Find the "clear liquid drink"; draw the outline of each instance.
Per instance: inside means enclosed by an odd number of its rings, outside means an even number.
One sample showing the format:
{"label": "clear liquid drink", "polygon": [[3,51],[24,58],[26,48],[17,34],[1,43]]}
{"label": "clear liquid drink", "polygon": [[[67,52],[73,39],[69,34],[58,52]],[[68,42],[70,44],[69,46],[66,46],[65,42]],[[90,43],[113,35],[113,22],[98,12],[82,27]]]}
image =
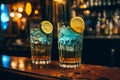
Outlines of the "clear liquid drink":
{"label": "clear liquid drink", "polygon": [[[77,17],[75,20],[76,22],[72,21],[75,22],[71,24],[69,23],[58,23],[58,44],[59,56],[60,66],[66,68],[76,68],[80,66],[82,57],[82,53],[83,41],[83,30],[82,32],[84,25],[83,27],[79,27],[84,24],[81,24],[77,23],[77,19]],[[74,29],[70,26],[75,26]],[[77,26],[80,28],[75,28]],[[80,18],[78,18],[78,19],[82,19]],[[72,25],[73,24],[75,25]]]}
{"label": "clear liquid drink", "polygon": [[[44,32],[44,31],[39,24],[31,24],[30,29],[30,41],[31,51],[32,63],[35,64],[49,64],[51,61],[51,57],[52,43],[52,32],[50,33],[49,34]],[[44,28],[45,27],[47,27],[45,22]]]}

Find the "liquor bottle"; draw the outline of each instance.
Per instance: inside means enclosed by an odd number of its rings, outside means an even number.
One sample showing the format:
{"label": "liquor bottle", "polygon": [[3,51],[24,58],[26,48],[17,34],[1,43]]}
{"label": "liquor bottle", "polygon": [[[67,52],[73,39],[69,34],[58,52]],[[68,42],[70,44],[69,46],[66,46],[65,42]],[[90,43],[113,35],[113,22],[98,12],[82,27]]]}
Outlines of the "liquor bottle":
{"label": "liquor bottle", "polygon": [[102,22],[101,21],[101,18],[102,16],[100,12],[98,14],[98,21]]}
{"label": "liquor bottle", "polygon": [[113,32],[114,35],[117,35],[118,33],[118,25],[117,27],[119,16],[119,10],[117,9],[114,13],[113,18],[112,18],[114,23]]}
{"label": "liquor bottle", "polygon": [[118,25],[117,23],[118,29],[118,35],[120,35],[120,17],[118,20]]}
{"label": "liquor bottle", "polygon": [[89,1],[85,1],[87,2],[85,3],[88,9],[90,6],[90,2]]}
{"label": "liquor bottle", "polygon": [[94,0],[94,6],[98,6],[98,0]]}
{"label": "liquor bottle", "polygon": [[112,36],[113,32],[112,33],[113,25],[113,24],[111,20],[110,19],[109,27],[110,31],[109,29],[109,36]]}
{"label": "liquor bottle", "polygon": [[101,30],[100,32],[101,28],[101,17],[102,17],[100,12],[96,15],[98,15],[96,27],[96,36],[100,36],[101,34]]}
{"label": "liquor bottle", "polygon": [[90,0],[90,5],[92,8],[94,4],[93,0]]}
{"label": "liquor bottle", "polygon": [[104,9],[103,14],[101,21],[101,34],[104,35],[105,33],[103,32],[105,32],[106,20],[107,14],[106,16],[106,11]]}
{"label": "liquor bottle", "polygon": [[118,27],[115,23],[112,30],[113,34],[114,35],[118,35]]}
{"label": "liquor bottle", "polygon": [[102,5],[102,1],[100,0],[98,0],[98,5],[101,6]]}
{"label": "liquor bottle", "polygon": [[107,18],[106,23],[104,33],[106,35],[110,34],[109,33],[109,29],[110,31],[109,26],[109,22]]}
{"label": "liquor bottle", "polygon": [[100,21],[98,21],[96,27],[96,36],[100,36],[100,28],[101,24],[100,26]]}
{"label": "liquor bottle", "polygon": [[110,6],[111,4],[111,0],[108,0],[107,5]]}

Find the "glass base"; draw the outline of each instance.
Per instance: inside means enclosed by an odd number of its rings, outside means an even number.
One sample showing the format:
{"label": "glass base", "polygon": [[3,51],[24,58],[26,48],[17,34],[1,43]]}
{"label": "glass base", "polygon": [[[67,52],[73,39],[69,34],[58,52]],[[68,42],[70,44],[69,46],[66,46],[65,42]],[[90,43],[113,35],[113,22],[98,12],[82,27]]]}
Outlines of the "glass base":
{"label": "glass base", "polygon": [[32,63],[37,65],[38,64],[44,64],[42,65],[47,64],[51,63],[51,60],[40,61],[38,60],[32,60]]}
{"label": "glass base", "polygon": [[80,67],[80,64],[82,63],[60,63],[60,67],[65,68],[76,68]]}

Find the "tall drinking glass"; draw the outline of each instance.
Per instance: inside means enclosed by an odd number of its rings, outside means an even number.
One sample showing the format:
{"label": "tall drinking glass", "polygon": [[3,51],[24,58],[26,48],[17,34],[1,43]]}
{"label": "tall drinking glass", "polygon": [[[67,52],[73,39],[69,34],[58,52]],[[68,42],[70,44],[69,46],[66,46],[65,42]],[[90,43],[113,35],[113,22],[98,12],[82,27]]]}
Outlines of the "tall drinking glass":
{"label": "tall drinking glass", "polygon": [[48,21],[43,21],[39,24],[40,23],[31,23],[30,26],[30,41],[31,51],[32,63],[35,64],[49,64],[51,61],[51,57],[52,43],[52,34],[53,28],[52,24]]}
{"label": "tall drinking glass", "polygon": [[84,26],[84,22],[81,17],[73,17],[70,22],[66,23],[65,22],[61,23],[58,23],[58,45],[59,55],[60,67],[69,68],[76,68],[80,66],[82,57],[82,53],[83,41],[83,36]]}

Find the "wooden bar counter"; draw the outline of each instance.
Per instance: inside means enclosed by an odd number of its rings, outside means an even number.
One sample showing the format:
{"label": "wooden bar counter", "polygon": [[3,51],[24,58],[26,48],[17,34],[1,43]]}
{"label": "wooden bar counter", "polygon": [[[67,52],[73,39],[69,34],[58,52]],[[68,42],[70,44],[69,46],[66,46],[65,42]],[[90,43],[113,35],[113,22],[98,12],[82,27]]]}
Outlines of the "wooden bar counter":
{"label": "wooden bar counter", "polygon": [[57,61],[52,61],[51,64],[47,65],[34,65],[31,63],[31,59],[26,57],[19,57],[4,55],[0,55],[0,80],[120,80],[120,68],[114,67],[110,67],[97,65],[83,64],[82,64],[80,68],[74,69],[70,69],[60,68],[59,66],[59,62]]}

